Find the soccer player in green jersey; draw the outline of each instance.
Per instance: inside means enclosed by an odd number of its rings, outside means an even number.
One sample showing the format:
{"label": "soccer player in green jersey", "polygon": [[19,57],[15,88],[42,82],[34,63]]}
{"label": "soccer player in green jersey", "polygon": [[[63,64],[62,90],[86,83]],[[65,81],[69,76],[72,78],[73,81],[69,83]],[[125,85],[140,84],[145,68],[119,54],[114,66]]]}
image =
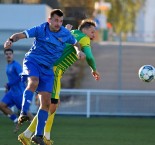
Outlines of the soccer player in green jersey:
{"label": "soccer player in green jersey", "polygon": [[[50,139],[50,133],[52,126],[54,118],[55,113],[59,99],[59,97],[61,86],[61,80],[62,76],[67,69],[75,62],[78,60],[75,50],[73,46],[69,44],[68,43],[60,59],[55,63],[54,68],[54,85],[51,98],[51,102],[48,120],[47,119],[46,125],[44,129],[44,141],[46,145],[51,145],[52,143],[52,141]],[[91,48],[90,42],[95,38],[95,29],[96,25],[95,22],[89,19],[84,19],[80,24],[78,28],[78,30],[72,30],[71,32],[76,39],[80,44],[81,46],[81,50],[85,53],[87,62],[91,69],[92,76],[93,76],[95,80],[99,80],[100,78],[100,76],[96,68],[96,65],[94,57],[92,53]],[[37,122],[37,117],[35,117],[31,124],[27,129],[27,130],[22,133],[18,136],[18,140],[22,142],[23,144],[24,145],[30,145],[30,138],[33,133],[35,130]]]}

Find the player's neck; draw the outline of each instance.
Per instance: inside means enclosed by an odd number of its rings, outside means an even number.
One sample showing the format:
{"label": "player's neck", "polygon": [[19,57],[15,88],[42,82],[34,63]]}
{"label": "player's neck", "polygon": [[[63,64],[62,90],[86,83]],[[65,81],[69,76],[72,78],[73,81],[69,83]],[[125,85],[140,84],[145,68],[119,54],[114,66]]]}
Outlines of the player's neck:
{"label": "player's neck", "polygon": [[9,60],[7,61],[9,65],[10,64],[14,61],[12,60]]}
{"label": "player's neck", "polygon": [[57,30],[49,26],[50,31],[55,32],[57,32],[61,29]]}

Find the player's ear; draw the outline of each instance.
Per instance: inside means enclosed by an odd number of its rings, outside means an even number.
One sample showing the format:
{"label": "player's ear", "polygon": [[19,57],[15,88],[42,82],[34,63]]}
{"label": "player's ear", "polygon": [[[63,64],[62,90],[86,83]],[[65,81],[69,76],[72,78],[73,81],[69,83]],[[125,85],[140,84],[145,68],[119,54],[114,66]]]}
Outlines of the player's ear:
{"label": "player's ear", "polygon": [[51,18],[48,18],[48,23],[51,23]]}

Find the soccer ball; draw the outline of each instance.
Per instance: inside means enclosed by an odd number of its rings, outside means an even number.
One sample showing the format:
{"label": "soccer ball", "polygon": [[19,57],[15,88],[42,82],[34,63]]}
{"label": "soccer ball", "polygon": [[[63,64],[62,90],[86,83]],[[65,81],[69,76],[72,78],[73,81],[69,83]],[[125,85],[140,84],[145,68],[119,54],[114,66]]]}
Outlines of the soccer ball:
{"label": "soccer ball", "polygon": [[154,80],[155,76],[155,68],[151,65],[146,65],[142,66],[139,70],[139,73],[138,74],[140,79],[145,82],[150,82]]}

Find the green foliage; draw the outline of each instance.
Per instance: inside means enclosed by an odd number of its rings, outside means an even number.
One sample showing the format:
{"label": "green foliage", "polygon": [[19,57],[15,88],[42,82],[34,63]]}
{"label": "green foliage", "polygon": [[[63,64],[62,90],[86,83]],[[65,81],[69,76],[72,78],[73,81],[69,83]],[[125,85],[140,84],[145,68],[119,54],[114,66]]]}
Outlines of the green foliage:
{"label": "green foliage", "polygon": [[[109,22],[113,25],[113,29],[116,34],[120,34],[122,31],[125,35],[126,34],[129,32],[134,32],[135,28],[135,23],[136,17],[140,9],[145,4],[145,0],[104,0],[104,2],[108,2],[111,3],[111,9],[107,12],[108,22]],[[100,1],[98,0],[78,0],[78,4],[77,6],[77,1],[69,0],[59,0],[60,3],[62,8],[67,7],[85,7],[87,11],[87,14],[85,14],[89,17],[93,17],[92,16],[94,10],[94,6],[95,2]]]}
{"label": "green foliage", "polygon": [[114,30],[117,34],[121,34],[119,33],[122,32],[126,34],[128,32],[134,32],[135,28],[135,23],[136,17],[141,7],[145,4],[145,0],[106,0],[106,2],[110,2],[112,7],[110,11],[108,13],[108,22],[110,22],[113,26]]}
{"label": "green foliage", "polygon": [[[125,118],[109,117],[111,118],[105,117],[92,117],[88,119],[86,117],[72,116],[56,116],[55,119],[52,134],[52,138],[54,141],[54,145],[79,145],[77,144],[84,145],[154,145],[155,141],[154,135],[155,133],[155,129],[154,131],[155,125],[155,119],[153,118]],[[13,124],[8,118],[1,115],[0,118],[0,145],[21,145],[21,143],[17,141],[17,135],[24,131],[28,125],[27,123],[23,125],[18,133],[16,134],[13,133]]]}
{"label": "green foliage", "polygon": [[[94,9],[94,4],[96,0],[77,0],[79,1],[75,0],[58,0],[58,1],[60,4],[62,10],[66,13],[66,11],[71,12],[69,13],[74,13],[74,9],[76,12],[76,8],[78,8],[78,10],[79,16],[84,11],[86,16],[88,17],[92,17],[92,16]],[[67,9],[67,10],[65,9],[66,7]]]}

